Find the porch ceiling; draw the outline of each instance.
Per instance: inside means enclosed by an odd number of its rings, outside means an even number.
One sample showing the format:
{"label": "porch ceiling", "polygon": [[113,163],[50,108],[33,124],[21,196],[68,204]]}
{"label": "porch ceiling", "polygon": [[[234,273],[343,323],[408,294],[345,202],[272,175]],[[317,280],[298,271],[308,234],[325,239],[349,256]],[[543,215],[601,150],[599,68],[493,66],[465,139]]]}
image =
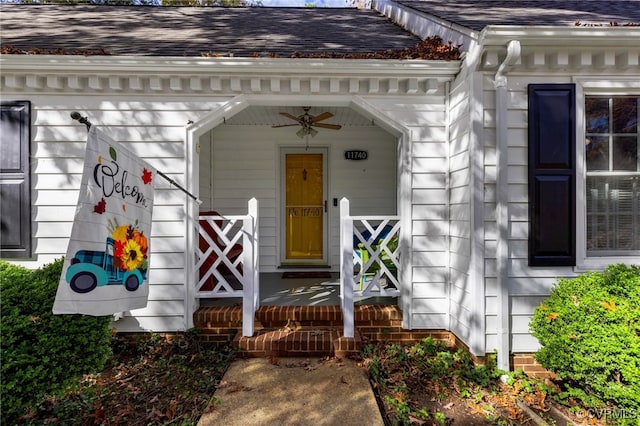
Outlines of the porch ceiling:
{"label": "porch ceiling", "polygon": [[[232,117],[226,120],[226,125],[275,125],[296,124],[292,120],[287,118],[279,113],[285,112],[294,116],[298,116],[304,113],[302,105],[298,107],[286,106],[252,106],[248,107]],[[375,126],[371,119],[365,117],[351,108],[343,107],[327,107],[320,106],[311,108],[308,113],[315,116],[324,112],[330,112],[334,116],[321,122],[325,123],[338,124],[343,126],[362,127],[370,127]]]}

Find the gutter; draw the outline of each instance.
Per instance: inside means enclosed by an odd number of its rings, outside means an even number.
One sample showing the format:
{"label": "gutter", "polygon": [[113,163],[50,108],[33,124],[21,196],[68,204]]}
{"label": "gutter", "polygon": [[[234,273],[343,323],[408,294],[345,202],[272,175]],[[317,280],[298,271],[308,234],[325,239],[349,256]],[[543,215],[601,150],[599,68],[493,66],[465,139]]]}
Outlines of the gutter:
{"label": "gutter", "polygon": [[583,46],[609,48],[614,45],[621,49],[626,48],[637,48],[640,35],[640,27],[612,26],[593,27],[583,26],[558,27],[554,26],[528,26],[506,25],[488,25],[482,31],[481,38],[483,46],[502,46],[505,40],[517,40],[525,45],[531,46],[548,47],[551,39],[554,46],[567,46],[573,49]]}
{"label": "gutter", "polygon": [[183,75],[214,75],[223,74],[241,77],[258,75],[262,77],[278,76],[289,77],[315,76],[319,74],[326,76],[368,77],[386,77],[393,75],[400,77],[421,77],[432,76],[452,78],[459,72],[461,61],[385,59],[381,60],[352,59],[276,58],[228,58],[121,56],[93,56],[87,57],[76,55],[0,55],[0,65],[4,73],[11,72],[20,72],[25,74],[58,73],[65,75],[70,72],[96,74],[116,74]]}
{"label": "gutter", "polygon": [[498,290],[497,299],[497,329],[498,352],[497,367],[502,370],[510,371],[510,337],[511,333],[510,320],[509,273],[509,227],[508,198],[509,194],[508,169],[508,82],[506,75],[520,58],[521,50],[520,42],[512,39],[507,45],[507,54],[497,71],[494,78],[494,82],[496,101],[496,209],[497,240],[496,249],[497,273],[497,286]]}
{"label": "gutter", "polygon": [[462,50],[467,51],[474,42],[478,42],[480,36],[480,32],[456,23],[450,20],[444,19],[399,3],[394,0],[373,0],[371,8],[386,16],[398,25],[417,36],[423,39],[436,35],[440,36],[445,42],[451,41],[454,45],[462,45]]}

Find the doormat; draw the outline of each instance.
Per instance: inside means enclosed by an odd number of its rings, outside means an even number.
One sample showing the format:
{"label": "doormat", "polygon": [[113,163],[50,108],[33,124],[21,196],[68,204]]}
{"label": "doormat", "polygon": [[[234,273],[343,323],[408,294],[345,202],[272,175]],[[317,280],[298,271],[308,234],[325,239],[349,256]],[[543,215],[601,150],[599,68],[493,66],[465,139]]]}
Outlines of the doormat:
{"label": "doormat", "polygon": [[306,271],[302,272],[284,272],[282,276],[283,279],[298,278],[319,278],[326,279],[331,278],[331,273],[326,271]]}

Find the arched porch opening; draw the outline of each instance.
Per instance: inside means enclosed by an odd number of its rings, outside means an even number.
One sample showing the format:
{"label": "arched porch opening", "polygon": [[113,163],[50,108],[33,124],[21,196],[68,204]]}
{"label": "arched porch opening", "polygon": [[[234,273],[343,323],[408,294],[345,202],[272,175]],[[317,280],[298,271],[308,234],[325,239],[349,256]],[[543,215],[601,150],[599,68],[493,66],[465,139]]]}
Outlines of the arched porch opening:
{"label": "arched porch opening", "polygon": [[[340,305],[339,273],[341,268],[340,223],[340,199],[350,199],[352,215],[394,216],[400,224],[410,211],[410,199],[407,192],[410,184],[410,141],[407,129],[386,116],[372,104],[358,96],[326,98],[314,102],[308,97],[291,97],[269,101],[263,98],[240,95],[210,113],[188,128],[188,156],[192,163],[190,179],[191,186],[203,203],[189,211],[191,247],[196,243],[198,224],[201,212],[214,212],[223,218],[246,213],[248,199],[256,198],[258,202],[259,256],[256,263],[260,276],[260,305]],[[290,227],[287,216],[317,214],[311,207],[287,205],[289,159],[320,157],[322,181],[322,203],[315,207],[323,215],[321,255],[311,260],[290,259],[287,251]],[[327,116],[323,121],[341,129],[317,127],[317,134],[300,136],[298,125],[291,118],[304,113],[304,106],[312,116]],[[192,313],[198,306],[239,303],[237,299],[200,300],[194,290]],[[400,226],[398,246],[407,245],[406,226]],[[369,298],[368,303],[397,303],[396,298]],[[302,164],[301,179],[311,179],[311,168]],[[398,281],[406,283],[407,267],[398,269]],[[202,274],[192,265],[190,275],[193,284]],[[195,252],[189,264],[197,265]]]}

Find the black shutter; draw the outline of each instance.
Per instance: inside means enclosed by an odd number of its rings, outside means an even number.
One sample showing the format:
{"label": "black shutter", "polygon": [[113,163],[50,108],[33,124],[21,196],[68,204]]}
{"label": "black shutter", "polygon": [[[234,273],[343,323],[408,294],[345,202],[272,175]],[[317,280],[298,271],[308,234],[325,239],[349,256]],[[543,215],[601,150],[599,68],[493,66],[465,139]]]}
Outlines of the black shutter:
{"label": "black shutter", "polygon": [[0,254],[1,258],[31,258],[31,200],[30,177],[30,101],[2,101],[0,112]]}
{"label": "black shutter", "polygon": [[529,115],[528,125],[529,137],[529,266],[575,266],[576,170],[576,117],[575,84],[531,84],[528,89]]}

